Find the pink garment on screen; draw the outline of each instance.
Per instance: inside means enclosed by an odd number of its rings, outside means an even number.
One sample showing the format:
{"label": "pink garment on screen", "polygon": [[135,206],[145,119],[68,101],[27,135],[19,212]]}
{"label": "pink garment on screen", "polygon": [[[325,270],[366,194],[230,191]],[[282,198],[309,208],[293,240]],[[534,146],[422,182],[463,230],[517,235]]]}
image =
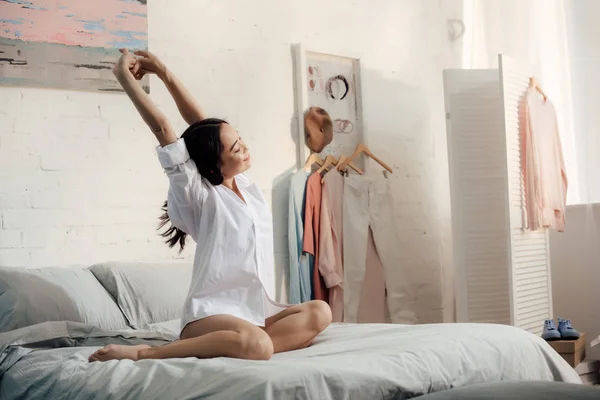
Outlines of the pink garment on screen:
{"label": "pink garment on screen", "polygon": [[553,104],[548,99],[544,100],[534,88],[529,88],[523,101],[520,114],[522,166],[526,199],[527,226],[529,230],[537,230],[541,228],[553,228],[559,231],[564,231],[566,198],[568,185],[556,115]]}
{"label": "pink garment on screen", "polygon": [[344,184],[342,175],[335,168],[325,174],[322,189],[321,212],[320,225],[319,266],[319,270],[329,290],[329,303],[332,310],[332,322],[343,322],[343,287],[342,232],[343,192]]}
{"label": "pink garment on screen", "polygon": [[305,203],[305,215],[303,247],[303,251],[313,255],[314,257],[314,264],[312,280],[313,284],[312,290],[314,299],[319,300],[328,301],[328,291],[322,278],[319,271],[319,245],[321,202],[322,193],[321,178],[321,174],[314,173],[307,179]]}

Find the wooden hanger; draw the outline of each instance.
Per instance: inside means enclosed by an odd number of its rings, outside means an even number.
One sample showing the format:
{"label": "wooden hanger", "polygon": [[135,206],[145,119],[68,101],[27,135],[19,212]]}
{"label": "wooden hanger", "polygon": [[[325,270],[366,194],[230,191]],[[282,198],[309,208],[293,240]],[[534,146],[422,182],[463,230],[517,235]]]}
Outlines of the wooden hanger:
{"label": "wooden hanger", "polygon": [[537,81],[534,77],[530,77],[529,82],[529,86],[530,88],[534,88],[541,94],[544,99],[544,101],[547,101],[548,97],[547,96],[543,91]]}
{"label": "wooden hanger", "polygon": [[310,169],[314,163],[316,163],[320,166],[322,166],[324,162],[324,160],[320,158],[319,154],[317,153],[312,153],[307,159],[305,164],[303,168],[306,172],[310,172]]}
{"label": "wooden hanger", "polygon": [[[325,160],[325,161],[319,170],[315,172],[320,173],[325,170],[332,165],[336,166],[337,165],[341,162],[347,159],[348,157],[344,155],[341,156],[339,160],[336,160],[334,156],[329,155]],[[357,173],[362,175],[364,172],[359,168],[351,162],[347,165],[351,168],[354,169]],[[321,180],[321,184],[325,183],[324,182],[324,175]]]}
{"label": "wooden hanger", "polygon": [[327,168],[332,165],[337,165],[338,161],[334,156],[330,154],[326,157],[324,162],[320,168],[315,172],[318,173],[320,173],[319,174]]}
{"label": "wooden hanger", "polygon": [[[364,171],[363,171],[359,168],[352,162],[349,162],[348,165],[351,168],[359,174],[361,175],[364,174]],[[341,155],[338,161],[338,164],[342,163],[349,158],[345,155]]]}
{"label": "wooden hanger", "polygon": [[386,164],[371,152],[367,146],[363,144],[359,144],[356,149],[353,155],[351,156],[343,162],[338,164],[337,168],[341,171],[351,162],[351,160],[363,153],[365,154],[374,160],[385,169],[389,172],[393,173],[392,169]]}

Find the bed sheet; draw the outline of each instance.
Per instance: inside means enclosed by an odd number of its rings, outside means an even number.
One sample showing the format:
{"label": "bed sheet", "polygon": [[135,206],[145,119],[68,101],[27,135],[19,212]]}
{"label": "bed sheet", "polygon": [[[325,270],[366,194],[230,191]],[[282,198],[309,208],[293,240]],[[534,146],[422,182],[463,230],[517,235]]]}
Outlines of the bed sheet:
{"label": "bed sheet", "polygon": [[542,339],[522,330],[510,326],[483,324],[437,324],[412,326],[384,324],[334,324],[317,337],[313,345],[306,349],[278,354],[268,361],[254,361],[225,358],[195,359],[144,360],[136,362],[127,360],[88,364],[87,357],[100,346],[108,343],[161,345],[175,339],[173,326],[154,326],[153,331],[106,331],[83,324],[62,321],[45,323],[0,334],[0,399],[198,399],[376,399],[400,399],[462,386],[507,380],[554,381],[581,383],[577,373]]}

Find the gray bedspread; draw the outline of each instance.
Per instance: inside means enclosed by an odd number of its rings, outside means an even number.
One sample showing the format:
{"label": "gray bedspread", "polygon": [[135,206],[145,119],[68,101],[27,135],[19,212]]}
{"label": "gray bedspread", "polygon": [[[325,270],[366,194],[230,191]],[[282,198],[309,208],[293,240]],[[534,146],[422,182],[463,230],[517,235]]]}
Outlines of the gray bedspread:
{"label": "gray bedspread", "polygon": [[168,328],[159,326],[152,332],[128,331],[105,331],[86,325],[68,322],[49,322],[0,334],[0,399],[285,399],[399,399],[471,384],[509,380],[557,381],[580,383],[579,377],[571,367],[540,338],[513,327],[482,324],[440,324],[411,326],[395,325],[332,325],[307,349],[275,355],[270,361],[251,361],[223,358],[205,360],[193,359],[145,360],[134,362],[127,360],[88,364],[87,357],[100,346],[108,343],[161,345],[175,338]]}

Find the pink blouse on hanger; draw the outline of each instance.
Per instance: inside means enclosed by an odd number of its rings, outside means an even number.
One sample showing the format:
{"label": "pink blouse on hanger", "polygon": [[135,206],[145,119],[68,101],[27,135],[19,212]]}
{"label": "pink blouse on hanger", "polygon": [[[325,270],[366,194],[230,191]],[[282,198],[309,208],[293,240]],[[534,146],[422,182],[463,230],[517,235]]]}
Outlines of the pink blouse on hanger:
{"label": "pink blouse on hanger", "polygon": [[342,248],[343,239],[342,238],[342,220],[343,202],[344,179],[338,170],[334,168],[326,173],[323,179],[320,218],[319,270],[324,280],[325,284],[329,289],[329,304],[332,310],[332,322],[343,322],[343,290],[342,279],[343,275]]}
{"label": "pink blouse on hanger", "polygon": [[537,230],[541,228],[553,228],[559,231],[564,231],[565,223],[565,207],[568,182],[563,157],[556,115],[554,107],[550,100],[542,98],[534,88],[529,88],[524,100],[520,118],[522,154],[522,165],[526,198],[527,226],[529,230]]}
{"label": "pink blouse on hanger", "polygon": [[322,196],[321,175],[315,172],[308,178],[306,186],[305,205],[303,251],[314,256],[314,267],[312,272],[313,276],[312,295],[313,299],[327,301],[329,296],[327,288],[319,271],[319,249],[321,200]]}

